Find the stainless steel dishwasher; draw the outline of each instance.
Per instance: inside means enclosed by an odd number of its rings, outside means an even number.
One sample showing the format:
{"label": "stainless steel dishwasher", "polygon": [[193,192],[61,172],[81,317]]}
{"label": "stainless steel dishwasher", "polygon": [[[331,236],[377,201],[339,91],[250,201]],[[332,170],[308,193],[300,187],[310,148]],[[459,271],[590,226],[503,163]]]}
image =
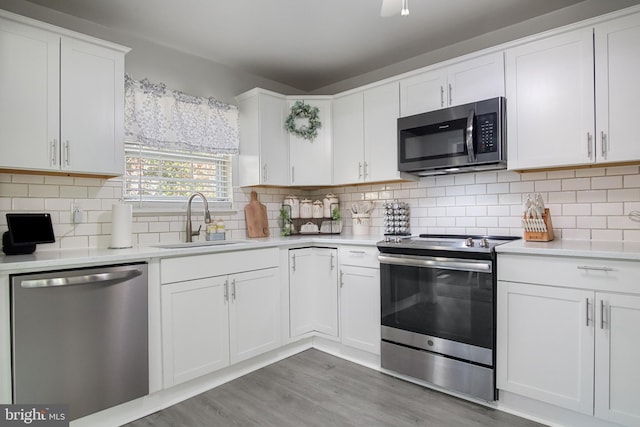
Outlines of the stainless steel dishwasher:
{"label": "stainless steel dishwasher", "polygon": [[13,402],[29,404],[69,404],[70,418],[75,419],[148,394],[149,377],[148,368],[148,329],[147,264],[132,264],[57,271],[11,276]]}

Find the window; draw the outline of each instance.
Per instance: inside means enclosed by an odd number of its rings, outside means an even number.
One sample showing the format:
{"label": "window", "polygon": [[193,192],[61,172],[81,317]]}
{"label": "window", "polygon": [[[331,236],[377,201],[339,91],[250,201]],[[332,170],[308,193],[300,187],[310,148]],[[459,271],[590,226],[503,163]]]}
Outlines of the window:
{"label": "window", "polygon": [[186,201],[191,194],[198,192],[205,194],[209,202],[228,202],[232,200],[231,169],[231,155],[227,154],[197,153],[181,150],[173,150],[161,149],[133,142],[125,141],[125,152],[126,164],[124,186],[124,200],[129,201],[135,201],[142,205],[146,202],[179,202]]}
{"label": "window", "polygon": [[137,81],[125,76],[125,158],[124,199],[143,206],[160,202],[185,202],[193,192],[202,192],[210,202],[232,202],[232,155],[238,152],[237,108],[209,98],[196,97],[167,89],[164,84],[151,84],[147,80]]}

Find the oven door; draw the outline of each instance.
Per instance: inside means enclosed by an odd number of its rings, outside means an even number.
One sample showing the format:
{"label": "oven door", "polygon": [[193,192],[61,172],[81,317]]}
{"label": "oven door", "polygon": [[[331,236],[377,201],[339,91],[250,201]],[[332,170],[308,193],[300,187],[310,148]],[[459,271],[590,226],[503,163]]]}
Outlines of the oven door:
{"label": "oven door", "polygon": [[493,366],[494,327],[494,291],[492,265],[491,260],[471,260],[381,253],[379,257],[380,262],[382,339],[388,341],[486,365]]}

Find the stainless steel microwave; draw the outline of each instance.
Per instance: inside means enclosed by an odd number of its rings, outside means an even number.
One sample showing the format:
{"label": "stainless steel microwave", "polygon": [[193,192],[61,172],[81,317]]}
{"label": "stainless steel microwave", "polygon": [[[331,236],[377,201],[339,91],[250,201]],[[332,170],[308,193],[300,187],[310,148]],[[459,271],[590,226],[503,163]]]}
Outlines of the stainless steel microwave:
{"label": "stainless steel microwave", "polygon": [[398,171],[422,176],[506,168],[506,101],[504,96],[406,117],[398,118]]}

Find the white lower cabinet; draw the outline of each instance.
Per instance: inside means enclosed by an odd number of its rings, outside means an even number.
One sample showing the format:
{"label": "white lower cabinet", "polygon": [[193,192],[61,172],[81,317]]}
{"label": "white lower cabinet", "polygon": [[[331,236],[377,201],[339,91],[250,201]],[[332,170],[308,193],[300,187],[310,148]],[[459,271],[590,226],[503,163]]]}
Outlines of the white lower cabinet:
{"label": "white lower cabinet", "polygon": [[[186,280],[163,284],[161,293],[162,309],[163,381],[165,388],[190,380],[276,348],[281,345],[280,326],[280,276],[278,266],[255,270]],[[184,264],[204,260],[201,256],[170,259],[165,271],[163,281],[176,275],[175,269],[184,259]],[[215,265],[216,255],[204,255],[210,266]],[[236,253],[234,257],[250,259],[252,252]],[[231,253],[219,254],[222,259],[230,259]],[[254,255],[270,255],[270,252],[255,251]],[[270,264],[263,258],[259,264]],[[185,270],[184,275],[193,275]],[[274,258],[277,262],[277,249]]]}
{"label": "white lower cabinet", "polygon": [[376,354],[380,354],[380,292],[379,288],[380,274],[379,269],[353,266],[341,266],[340,290],[341,300],[341,342],[345,345]]}
{"label": "white lower cabinet", "polygon": [[[533,256],[498,256],[497,355],[497,384],[499,389],[626,426],[640,426],[640,364],[640,342],[637,337],[640,325],[640,289],[629,292],[636,284],[640,266],[633,262],[600,260],[582,258],[568,259]],[[541,274],[526,274],[538,269],[543,263],[548,271]]]}
{"label": "white lower cabinet", "polygon": [[378,250],[374,247],[343,246],[339,249],[340,267],[340,308],[341,340],[342,344],[378,355],[380,354],[380,278],[379,263],[377,259]]}
{"label": "white lower cabinet", "polygon": [[338,337],[338,269],[337,250],[333,248],[322,248],[314,247],[310,248],[293,249],[289,251],[289,280],[290,302],[290,337],[295,337],[315,331],[326,335]]}

